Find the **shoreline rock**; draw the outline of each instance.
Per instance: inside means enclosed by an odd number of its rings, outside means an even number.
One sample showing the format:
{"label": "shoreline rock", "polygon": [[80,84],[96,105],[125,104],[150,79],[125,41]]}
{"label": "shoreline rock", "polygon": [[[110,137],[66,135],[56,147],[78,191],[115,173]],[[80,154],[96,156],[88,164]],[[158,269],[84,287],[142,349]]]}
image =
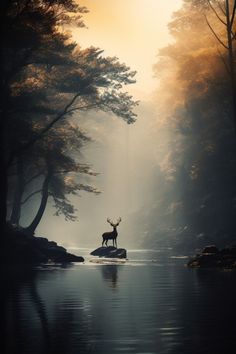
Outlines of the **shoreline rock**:
{"label": "shoreline rock", "polygon": [[60,246],[54,241],[50,241],[46,238],[42,237],[38,237],[24,233],[24,230],[10,229],[10,227],[6,230],[4,239],[2,242],[0,261],[1,264],[27,264],[32,265],[46,263],[63,263],[80,262],[84,262],[84,258],[67,252],[67,251],[64,247]]}
{"label": "shoreline rock", "polygon": [[123,248],[118,248],[111,246],[107,246],[109,247],[100,247],[91,252],[90,254],[94,256],[110,258],[127,258],[127,250]]}
{"label": "shoreline rock", "polygon": [[236,246],[230,247],[225,248],[220,250],[215,246],[211,245],[204,248],[197,254],[188,261],[187,266],[191,268],[213,268],[211,267],[217,268],[232,269],[236,268]]}

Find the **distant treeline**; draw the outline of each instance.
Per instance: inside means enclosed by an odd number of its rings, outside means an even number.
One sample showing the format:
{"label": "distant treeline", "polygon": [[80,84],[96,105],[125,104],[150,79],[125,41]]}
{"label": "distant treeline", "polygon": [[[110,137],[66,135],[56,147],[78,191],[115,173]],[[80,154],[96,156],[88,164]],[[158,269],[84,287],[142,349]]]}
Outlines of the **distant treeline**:
{"label": "distant treeline", "polygon": [[168,128],[171,133],[171,137],[166,154],[155,168],[158,172],[157,187],[155,193],[155,206],[149,213],[149,224],[146,217],[146,232],[148,236],[148,244],[157,245],[161,244],[185,246],[190,249],[214,242],[219,245],[236,242],[236,104],[236,88],[235,84],[236,54],[235,44],[236,36],[236,25],[235,18],[236,2],[225,0],[214,1],[202,0],[184,0],[181,9],[174,13],[172,20],[169,24],[169,30],[173,40],[171,44],[159,51],[159,59],[155,66],[155,73],[160,82],[156,98],[158,114],[157,123],[159,135]]}

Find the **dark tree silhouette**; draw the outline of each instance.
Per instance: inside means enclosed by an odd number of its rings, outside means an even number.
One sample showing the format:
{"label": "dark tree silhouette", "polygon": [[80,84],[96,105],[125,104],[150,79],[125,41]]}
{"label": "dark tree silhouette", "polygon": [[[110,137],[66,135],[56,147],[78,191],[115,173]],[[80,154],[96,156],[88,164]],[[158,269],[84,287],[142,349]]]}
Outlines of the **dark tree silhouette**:
{"label": "dark tree silhouette", "polygon": [[231,87],[231,92],[234,118],[235,132],[236,134],[236,88],[235,65],[235,57],[234,44],[236,37],[235,23],[236,1],[232,0],[215,1],[207,0],[207,5],[208,3],[210,9],[214,14],[217,20],[222,24],[225,29],[225,34],[224,32],[222,37],[213,27],[208,20],[207,15],[205,15],[206,21],[210,30],[222,48],[227,51],[228,60],[225,60],[223,55],[221,55],[226,68],[226,70],[229,76]]}
{"label": "dark tree silhouette", "polygon": [[[235,205],[236,189],[235,185],[236,171],[236,154],[234,124],[234,114],[232,102],[231,78],[225,68],[229,66],[228,48],[219,52],[219,46],[209,27],[208,22],[221,38],[227,41],[225,26],[221,22],[212,8],[217,4],[224,5],[219,1],[211,1],[211,8],[208,1],[185,0],[181,9],[176,12],[169,26],[170,31],[175,41],[160,51],[160,59],[155,71],[162,81],[158,93],[158,108],[163,121],[161,128],[167,126],[171,134],[171,142],[168,146],[166,155],[160,163],[161,175],[166,181],[165,195],[160,190],[157,194],[158,201],[165,199],[160,209],[154,211],[158,213],[160,220],[156,230],[166,227],[165,234],[171,236],[172,244],[179,244],[182,249],[192,250],[214,242],[222,247],[235,241]],[[232,54],[235,55],[235,47]]]}
{"label": "dark tree silhouette", "polygon": [[[19,206],[24,192],[23,185],[28,182],[23,181],[22,164],[26,170],[28,162],[32,167],[32,155],[40,160],[40,151],[38,147],[43,140],[47,141],[49,133],[56,126],[66,130],[64,125],[65,119],[69,120],[77,112],[91,109],[111,112],[128,123],[134,123],[136,114],[132,111],[137,103],[133,101],[132,97],[122,90],[123,86],[134,82],[135,72],[131,71],[125,64],[120,64],[117,58],[106,58],[102,56],[102,50],[91,47],[82,51],[71,39],[70,34],[62,32],[61,24],[83,26],[82,15],[88,10],[80,6],[73,0],[10,1],[1,2],[1,35],[2,41],[1,64],[1,86],[0,113],[1,131],[0,162],[1,166],[0,179],[0,227],[2,231],[6,222],[6,203],[8,195],[8,175],[18,174],[13,209],[11,215],[12,222],[19,222],[20,210]],[[35,175],[41,174],[41,170],[35,167]],[[63,205],[57,202],[59,208],[63,209]]]}

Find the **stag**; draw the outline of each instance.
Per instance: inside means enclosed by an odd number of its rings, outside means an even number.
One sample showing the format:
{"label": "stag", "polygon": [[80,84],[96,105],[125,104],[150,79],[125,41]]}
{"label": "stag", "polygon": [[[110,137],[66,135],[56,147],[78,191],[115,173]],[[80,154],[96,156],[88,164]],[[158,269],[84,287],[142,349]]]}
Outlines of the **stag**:
{"label": "stag", "polygon": [[109,232],[106,232],[102,234],[103,242],[102,241],[102,246],[103,246],[105,242],[106,247],[109,239],[113,241],[113,246],[115,245],[116,249],[117,247],[117,235],[118,237],[117,227],[121,221],[121,217],[120,216],[116,223],[110,222],[112,221],[108,218],[107,217],[107,222],[113,227],[113,231]]}

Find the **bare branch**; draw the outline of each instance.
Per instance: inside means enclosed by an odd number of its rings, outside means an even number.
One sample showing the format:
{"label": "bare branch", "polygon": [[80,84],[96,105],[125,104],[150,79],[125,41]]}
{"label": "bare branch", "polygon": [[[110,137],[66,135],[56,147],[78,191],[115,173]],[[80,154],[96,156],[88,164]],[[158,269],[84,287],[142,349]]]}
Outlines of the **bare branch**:
{"label": "bare branch", "polygon": [[78,110],[90,109],[98,107],[98,105],[96,102],[95,104],[80,106],[76,106],[72,108],[67,111],[67,114],[74,112]]}
{"label": "bare branch", "polygon": [[230,22],[230,30],[232,30],[232,28],[235,16],[236,8],[236,1],[234,1],[234,4],[231,17]]}
{"label": "bare branch", "polygon": [[38,190],[37,190],[28,195],[21,203],[21,205],[25,204],[30,198],[39,193],[42,192],[42,189]]}
{"label": "bare branch", "polygon": [[74,103],[79,96],[81,94],[77,93],[70,102],[69,102],[61,113],[56,116],[58,117],[55,118],[43,129],[41,131],[37,136],[22,147],[24,149],[26,149],[31,146],[37,141],[41,139],[43,135],[49,131],[61,118],[69,113],[68,111],[69,109]]}
{"label": "bare branch", "polygon": [[210,0],[207,0],[208,3],[210,7],[216,16],[219,20],[220,22],[226,26],[227,26],[227,23],[223,20],[222,19],[219,15],[214,7],[211,3]]}
{"label": "bare branch", "polygon": [[219,8],[223,14],[225,17],[226,15],[226,11],[223,7],[221,3],[222,2],[217,1],[217,4]]}
{"label": "bare branch", "polygon": [[204,15],[208,26],[215,37],[218,41],[224,48],[228,50],[229,49],[227,45],[225,45],[225,44],[218,36],[215,32],[211,25],[210,24],[208,20],[206,15]]}
{"label": "bare branch", "polygon": [[99,174],[99,173],[90,171],[82,170],[81,171],[79,170],[67,169],[69,170],[61,170],[55,171],[52,173],[57,174],[65,174],[73,172],[81,173],[82,174],[86,174],[92,176],[98,176]]}
{"label": "bare branch", "polygon": [[17,153],[19,153],[19,151],[23,151],[26,150],[32,146],[46,134],[61,118],[69,113],[69,108],[74,104],[76,100],[80,95],[80,93],[77,93],[66,106],[63,111],[56,116],[46,127],[39,132],[37,136],[36,136],[25,144],[20,147],[17,151],[13,151],[8,161],[7,166],[10,167]]}

